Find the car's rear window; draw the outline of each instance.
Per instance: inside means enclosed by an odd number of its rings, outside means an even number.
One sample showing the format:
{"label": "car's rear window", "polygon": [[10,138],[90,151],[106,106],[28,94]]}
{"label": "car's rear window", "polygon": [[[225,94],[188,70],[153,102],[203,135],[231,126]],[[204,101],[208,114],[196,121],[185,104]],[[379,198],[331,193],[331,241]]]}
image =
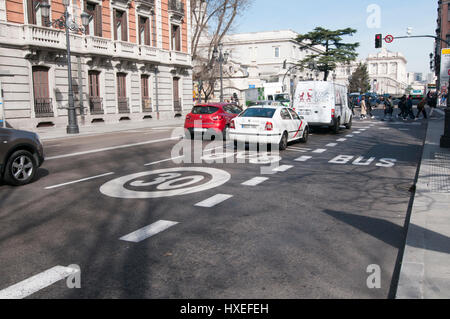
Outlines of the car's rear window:
{"label": "car's rear window", "polygon": [[276,110],[277,109],[269,108],[248,108],[239,116],[242,117],[255,117],[268,118],[272,118]]}
{"label": "car's rear window", "polygon": [[215,113],[220,110],[219,109],[218,107],[208,106],[194,106],[194,107],[191,112],[193,114],[211,114]]}

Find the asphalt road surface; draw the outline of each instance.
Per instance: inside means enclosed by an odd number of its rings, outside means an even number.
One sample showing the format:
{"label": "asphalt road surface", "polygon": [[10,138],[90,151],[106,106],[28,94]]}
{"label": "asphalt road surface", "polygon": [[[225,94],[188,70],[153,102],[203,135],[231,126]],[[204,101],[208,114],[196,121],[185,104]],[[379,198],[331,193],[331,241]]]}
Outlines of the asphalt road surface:
{"label": "asphalt road surface", "polygon": [[[404,121],[385,122],[374,120],[355,121],[352,130],[342,129],[338,136],[321,129],[314,131],[307,144],[295,143],[279,154],[282,158],[278,167],[265,162],[277,158],[257,155],[228,154],[225,160],[234,163],[174,163],[172,149],[185,143],[172,128],[146,129],[84,137],[45,141],[46,161],[38,173],[38,179],[28,186],[16,187],[0,184],[0,292],[31,298],[389,298],[392,294],[399,257],[405,241],[405,222],[411,199],[410,188],[414,183],[427,124],[421,121]],[[381,271],[380,288],[368,288],[368,265],[377,265]],[[222,152],[221,142],[196,140],[207,153]],[[80,279],[81,288],[67,288],[67,269],[75,270],[72,283]],[[263,174],[262,167],[273,174]]]}

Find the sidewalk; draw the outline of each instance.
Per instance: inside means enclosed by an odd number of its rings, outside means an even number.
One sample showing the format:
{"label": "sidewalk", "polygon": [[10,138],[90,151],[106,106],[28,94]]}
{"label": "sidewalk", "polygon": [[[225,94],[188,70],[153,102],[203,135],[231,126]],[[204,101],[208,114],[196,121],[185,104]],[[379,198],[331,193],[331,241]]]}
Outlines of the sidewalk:
{"label": "sidewalk", "polygon": [[434,119],[429,120],[426,138],[422,158],[410,220],[397,290],[396,298],[400,299],[411,298],[417,299],[430,298],[450,298],[450,149],[439,148],[440,138],[444,130],[444,119],[441,117]]}
{"label": "sidewalk", "polygon": [[100,123],[86,125],[84,126],[80,125],[79,128],[80,134],[66,134],[66,127],[47,127],[37,128],[32,130],[38,134],[41,140],[46,140],[64,138],[70,138],[74,137],[108,133],[140,129],[166,127],[181,127],[184,123],[184,117],[170,120],[160,120],[152,119],[140,121],[130,121],[110,124]]}

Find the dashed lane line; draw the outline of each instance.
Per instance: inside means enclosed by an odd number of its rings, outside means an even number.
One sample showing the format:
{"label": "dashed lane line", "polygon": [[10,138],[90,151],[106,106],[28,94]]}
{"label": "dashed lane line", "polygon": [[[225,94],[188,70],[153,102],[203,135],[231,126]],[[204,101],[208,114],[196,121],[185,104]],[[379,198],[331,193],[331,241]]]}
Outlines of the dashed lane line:
{"label": "dashed lane line", "polygon": [[355,136],[351,134],[349,134],[345,136],[348,138],[351,138]]}
{"label": "dashed lane line", "polygon": [[294,167],[290,165],[282,165],[273,169],[274,172],[284,172]]}
{"label": "dashed lane line", "polygon": [[312,158],[312,156],[302,156],[298,158],[293,161],[304,162],[305,162]]}
{"label": "dashed lane line", "polygon": [[251,179],[241,184],[241,185],[246,186],[256,186],[268,180],[270,178],[264,177],[255,177]]}
{"label": "dashed lane line", "polygon": [[217,205],[233,197],[233,195],[223,194],[218,194],[196,204],[195,205],[195,206],[209,208]]}
{"label": "dashed lane line", "polygon": [[129,242],[138,243],[163,231],[179,223],[177,222],[162,220],[160,220],[150,225],[144,227],[131,233],[120,238],[120,240]]}
{"label": "dashed lane line", "polygon": [[79,272],[79,269],[74,268],[70,267],[56,266],[20,282],[2,290],[0,290],[0,299],[22,299],[47,287],[55,283]]}
{"label": "dashed lane line", "polygon": [[319,153],[317,154],[323,153],[327,151],[327,149],[317,149],[312,152],[313,153]]}
{"label": "dashed lane line", "polygon": [[340,142],[344,142],[348,140],[345,138],[340,138],[335,141]]}
{"label": "dashed lane line", "polygon": [[338,143],[330,143],[324,146],[328,147],[334,147],[338,145]]}
{"label": "dashed lane line", "polygon": [[111,172],[107,173],[85,178],[73,181],[60,184],[51,186],[45,187],[45,189],[51,189],[58,188],[64,186],[73,184],[81,182],[99,178],[111,175],[115,174],[113,173],[115,172]]}

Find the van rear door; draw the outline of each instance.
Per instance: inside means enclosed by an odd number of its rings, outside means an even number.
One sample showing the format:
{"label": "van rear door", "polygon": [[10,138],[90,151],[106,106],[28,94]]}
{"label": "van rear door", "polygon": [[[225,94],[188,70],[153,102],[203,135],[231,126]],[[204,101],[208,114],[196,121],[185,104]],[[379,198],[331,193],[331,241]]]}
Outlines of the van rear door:
{"label": "van rear door", "polygon": [[334,92],[331,83],[318,81],[306,81],[298,83],[295,96],[294,97],[294,107],[298,114],[305,119],[309,123],[314,125],[315,124],[326,125],[331,123],[331,109],[334,105]]}

